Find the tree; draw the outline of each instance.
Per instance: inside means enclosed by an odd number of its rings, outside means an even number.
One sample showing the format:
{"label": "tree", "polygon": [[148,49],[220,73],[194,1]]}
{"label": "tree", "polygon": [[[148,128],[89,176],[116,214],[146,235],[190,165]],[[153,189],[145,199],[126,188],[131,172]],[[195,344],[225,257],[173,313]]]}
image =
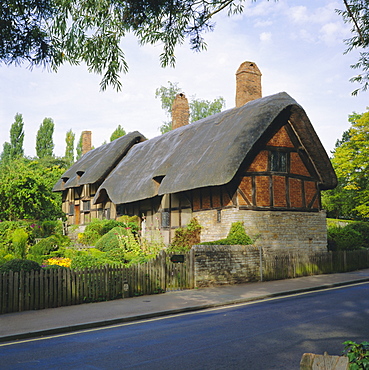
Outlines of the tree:
{"label": "tree", "polygon": [[337,143],[338,145],[333,152],[332,163],[336,172],[338,180],[338,185],[336,189],[326,192],[323,196],[323,204],[337,217],[343,217],[361,219],[369,217],[369,111],[362,114],[354,113],[348,117],[351,124],[351,128],[343,134],[343,139]]}
{"label": "tree", "polygon": [[83,138],[82,133],[78,141],[76,148],[77,155],[76,158],[77,162],[80,158],[81,160],[82,154],[82,146],[83,140],[82,140]]}
{"label": "tree", "polygon": [[[225,106],[225,101],[223,97],[216,98],[213,101],[197,99],[193,95],[189,104],[190,114],[190,122],[194,122],[201,119],[213,114],[219,113]],[[159,128],[162,134],[166,133],[172,129],[172,123],[171,119],[172,107],[176,95],[183,91],[180,87],[178,87],[178,82],[174,83],[168,81],[169,87],[162,86],[156,90],[155,97],[160,99],[162,108],[165,110],[168,117],[171,121],[164,122],[162,126]]]}
{"label": "tree", "polygon": [[[107,1],[95,0],[76,0],[72,1],[58,0],[9,0],[0,2],[0,60],[8,64],[27,61],[32,65],[47,65],[56,71],[64,63],[75,65],[86,63],[90,72],[94,72],[103,76],[100,86],[103,91],[109,84],[120,91],[121,85],[119,74],[129,71],[121,45],[122,39],[130,32],[137,37],[140,44],[162,44],[163,51],[160,56],[161,66],[174,65],[176,58],[174,53],[176,46],[183,44],[188,38],[192,50],[199,51],[206,49],[203,33],[213,30],[214,26],[212,19],[215,14],[223,11],[231,15],[244,12],[243,0],[183,0],[179,1],[167,0],[111,0]],[[346,22],[352,24],[353,37],[347,40],[348,51],[355,49],[366,49],[369,44],[369,9],[367,0],[343,0],[343,10],[338,11]],[[352,67],[362,69],[363,73],[352,79],[363,84],[362,91],[369,87],[369,52],[363,51],[358,62]]]}
{"label": "tree", "polygon": [[110,137],[110,142],[111,142],[116,139],[125,135],[126,135],[126,134],[125,130],[120,126],[122,125],[118,125],[118,126],[115,130]]}
{"label": "tree", "polygon": [[163,123],[163,124],[159,129],[162,134],[163,134],[171,130],[172,128],[171,114],[173,102],[174,102],[175,96],[181,92],[181,88],[179,88],[177,82],[173,83],[168,80],[169,87],[162,86],[156,89],[155,94],[155,98],[159,98],[161,102],[161,107],[166,113],[169,121]]}
{"label": "tree", "polygon": [[357,95],[360,90],[365,91],[369,88],[369,52],[365,51],[369,44],[369,4],[368,0],[343,0],[344,6],[344,10],[338,10],[337,12],[342,15],[345,22],[352,25],[351,32],[353,36],[345,41],[347,47],[346,54],[354,49],[365,50],[361,52],[358,62],[350,66],[355,69],[360,69],[361,73],[349,80],[352,82],[357,82],[363,85],[362,87],[354,90],[353,95]]}
{"label": "tree", "polygon": [[54,144],[53,142],[54,124],[53,120],[50,118],[45,118],[39,129],[37,133],[36,140],[36,153],[39,158],[50,157],[54,156],[53,155]]}
{"label": "tree", "polygon": [[120,45],[123,38],[129,33],[135,34],[141,44],[163,44],[163,52],[160,57],[162,66],[174,65],[175,61],[174,50],[176,46],[183,43],[185,38],[189,38],[192,50],[200,50],[206,47],[201,33],[213,28],[211,19],[214,14],[222,10],[228,10],[229,14],[242,11],[241,0],[234,1],[222,0],[204,1],[186,0],[175,2],[171,0],[145,1],[130,0],[126,1],[116,0],[105,1],[91,0],[76,0],[72,1],[56,0],[9,0],[0,4],[0,17],[2,21],[0,27],[0,59],[7,63],[20,63],[25,60],[34,65],[44,64],[49,65],[55,70],[66,62],[72,64],[86,63],[90,71],[103,75],[101,86],[103,90],[111,83],[115,88],[120,89],[119,73],[127,71],[128,67]]}
{"label": "tree", "polygon": [[68,165],[69,166],[71,166],[73,164],[74,160],[74,147],[75,135],[71,129],[68,131],[67,131],[65,140],[66,142],[66,146],[64,159]]}
{"label": "tree", "polygon": [[24,155],[23,145],[24,139],[24,132],[23,128],[24,124],[23,122],[23,118],[21,114],[17,113],[15,116],[15,121],[12,125],[10,131],[10,143],[6,142],[3,145],[3,151],[1,156],[1,160],[4,161],[21,157]]}
{"label": "tree", "polygon": [[221,112],[225,105],[225,101],[223,97],[216,98],[212,101],[206,100],[196,99],[193,97],[190,103],[190,111],[191,123],[201,119],[214,114]]}
{"label": "tree", "polygon": [[0,164],[0,220],[9,220],[9,221],[22,219],[55,220],[63,215],[61,205],[61,198],[60,194],[52,192],[52,188],[66,169],[58,165],[54,162],[49,161],[47,166],[39,161],[31,160],[24,158],[18,158]]}

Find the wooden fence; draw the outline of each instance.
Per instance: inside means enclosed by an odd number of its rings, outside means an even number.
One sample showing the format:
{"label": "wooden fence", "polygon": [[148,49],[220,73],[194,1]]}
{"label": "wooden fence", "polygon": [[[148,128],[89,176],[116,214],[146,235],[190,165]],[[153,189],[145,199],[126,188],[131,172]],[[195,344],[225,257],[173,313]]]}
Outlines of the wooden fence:
{"label": "wooden fence", "polygon": [[50,308],[93,302],[110,300],[139,295],[161,293],[167,291],[194,288],[193,263],[193,252],[185,253],[183,263],[174,263],[170,261],[172,255],[162,252],[158,257],[143,264],[134,265],[129,267],[115,266],[108,266],[81,270],[61,269],[55,269],[17,273],[12,271],[0,275],[0,314],[28,310]]}
{"label": "wooden fence", "polygon": [[[183,263],[171,263],[172,254],[161,252],[158,257],[145,263],[129,267],[113,266],[80,270],[61,269],[43,270],[39,272],[11,272],[0,274],[0,314],[28,310],[50,308],[136,296],[136,295],[153,294],[173,290],[191,289],[195,287],[195,263],[196,257],[193,250],[185,254]],[[283,279],[316,274],[343,272],[369,268],[369,250],[363,251],[354,251],[321,253],[309,256],[301,255],[286,255],[264,256],[260,270],[262,274],[259,278],[265,280]]]}
{"label": "wooden fence", "polygon": [[307,255],[285,254],[268,256],[263,258],[261,272],[262,270],[262,276],[261,280],[274,280],[299,277],[304,276],[320,274],[345,272],[369,268],[369,250],[359,250],[355,251],[341,251],[322,253],[318,253],[311,255]]}

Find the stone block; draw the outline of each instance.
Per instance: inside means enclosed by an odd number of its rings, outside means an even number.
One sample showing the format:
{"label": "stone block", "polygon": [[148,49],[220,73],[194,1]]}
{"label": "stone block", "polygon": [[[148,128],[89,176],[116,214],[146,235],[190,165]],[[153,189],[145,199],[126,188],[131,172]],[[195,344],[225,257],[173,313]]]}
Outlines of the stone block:
{"label": "stone block", "polygon": [[349,364],[348,357],[344,356],[332,356],[325,352],[324,355],[318,355],[311,353],[304,353],[301,359],[300,364],[300,370],[349,370]]}

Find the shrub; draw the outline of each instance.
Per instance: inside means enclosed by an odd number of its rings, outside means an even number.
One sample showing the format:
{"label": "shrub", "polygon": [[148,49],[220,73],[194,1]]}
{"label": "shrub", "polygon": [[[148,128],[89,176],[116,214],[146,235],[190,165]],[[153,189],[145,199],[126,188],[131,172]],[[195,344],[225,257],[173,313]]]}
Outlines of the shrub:
{"label": "shrub", "polygon": [[227,238],[214,241],[200,243],[200,244],[205,245],[248,245],[253,244],[253,240],[249,237],[245,231],[243,224],[243,222],[234,222],[232,224],[229,232]]}
{"label": "shrub", "polygon": [[231,226],[229,233],[226,239],[232,243],[234,245],[248,245],[253,243],[252,239],[246,234],[243,224],[243,222],[233,222]]}
{"label": "shrub", "polygon": [[12,241],[12,246],[15,256],[19,258],[24,259],[26,255],[27,252],[27,248],[28,234],[24,229],[20,228],[13,231],[11,239]]}
{"label": "shrub", "polygon": [[192,218],[187,226],[183,228],[179,228],[175,230],[175,234],[172,242],[170,248],[168,248],[168,251],[175,252],[184,252],[189,250],[194,245],[199,244],[200,240],[201,226],[198,222],[196,218]]}
{"label": "shrub", "polygon": [[100,259],[91,255],[81,255],[73,258],[71,265],[72,270],[73,269],[82,269],[101,266],[105,263]]}
{"label": "shrub", "polygon": [[42,268],[44,270],[50,270],[63,269],[67,270],[68,268],[64,266],[58,265],[43,265]]}
{"label": "shrub", "polygon": [[360,233],[363,239],[363,242],[362,247],[367,248],[369,248],[369,223],[367,222],[353,222],[344,227],[347,229],[351,229],[356,231]]}
{"label": "shrub", "polygon": [[95,245],[96,242],[101,238],[101,234],[95,230],[85,230],[85,232],[81,233],[78,234],[78,242],[82,244],[92,246],[90,245]]}
{"label": "shrub", "polygon": [[117,220],[105,220],[93,219],[90,224],[87,225],[83,233],[78,234],[78,241],[85,245],[95,245],[101,237],[105,235],[113,229],[117,227],[126,228],[130,229],[132,233],[136,236],[138,233],[139,227],[139,223],[135,222],[140,219],[136,216],[131,217],[127,216],[122,216]]}
{"label": "shrub", "polygon": [[137,228],[138,229],[140,225],[140,217],[135,215],[133,216],[121,215],[117,220],[124,223],[128,225],[129,224],[135,224]]}
{"label": "shrub", "polygon": [[28,224],[26,221],[0,221],[0,248],[5,248],[7,249],[12,248],[12,238],[13,232],[17,229],[24,229],[25,232],[30,233],[30,231],[28,227],[29,222]]}
{"label": "shrub", "polygon": [[41,225],[42,235],[42,237],[48,237],[54,234],[60,234],[60,236],[63,232],[63,228],[62,221],[43,221]]}
{"label": "shrub", "polygon": [[350,369],[369,369],[369,342],[358,343],[351,341],[347,341],[343,343],[345,345],[344,354],[348,357],[350,365]]}
{"label": "shrub", "polygon": [[41,270],[41,266],[37,262],[29,260],[19,259],[14,259],[5,263],[1,266],[0,267],[0,271],[3,272],[7,272],[11,271],[16,272],[24,271],[29,272],[33,270],[35,271],[39,271]]}
{"label": "shrub", "polygon": [[114,263],[122,264],[127,262],[126,256],[127,252],[124,249],[120,248],[114,248],[107,252],[106,253],[106,258]]}
{"label": "shrub", "polygon": [[103,225],[100,233],[101,235],[105,235],[106,234],[114,228],[117,227],[126,227],[126,224],[122,222],[120,222],[116,220],[106,220]]}
{"label": "shrub", "polygon": [[86,226],[85,230],[85,234],[87,232],[95,232],[102,236],[101,231],[101,230],[104,224],[105,221],[106,223],[106,220],[94,219],[92,219],[90,223]]}
{"label": "shrub", "polygon": [[361,248],[364,243],[364,239],[362,235],[357,231],[347,226],[343,227],[344,228],[338,227],[330,227],[327,232],[328,242],[328,249],[333,251],[340,250],[356,250]]}
{"label": "shrub", "polygon": [[45,255],[47,255],[63,246],[67,246],[71,243],[68,237],[61,235],[53,235],[44,239],[43,239],[34,245],[30,247],[29,252],[30,254],[38,256]]}
{"label": "shrub", "polygon": [[115,227],[97,241],[96,248],[102,251],[106,252],[116,248],[121,248],[126,251],[131,251],[139,253],[142,251],[138,242],[129,228]]}

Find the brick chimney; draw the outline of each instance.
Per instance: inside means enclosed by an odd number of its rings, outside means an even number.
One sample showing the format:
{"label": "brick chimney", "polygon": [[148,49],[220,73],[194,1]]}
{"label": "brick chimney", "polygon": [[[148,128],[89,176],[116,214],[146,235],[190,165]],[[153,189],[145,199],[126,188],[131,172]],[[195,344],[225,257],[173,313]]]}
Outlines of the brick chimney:
{"label": "brick chimney", "polygon": [[82,155],[83,155],[89,151],[91,150],[92,145],[91,138],[92,134],[91,131],[83,131],[82,134]]}
{"label": "brick chimney", "polygon": [[177,94],[174,100],[172,107],[172,129],[175,129],[179,127],[184,126],[189,124],[189,104],[187,99],[183,93],[179,93],[181,94]]}
{"label": "brick chimney", "polygon": [[240,65],[236,73],[236,107],[240,107],[248,102],[262,97],[261,78],[262,74],[255,63],[247,61]]}

